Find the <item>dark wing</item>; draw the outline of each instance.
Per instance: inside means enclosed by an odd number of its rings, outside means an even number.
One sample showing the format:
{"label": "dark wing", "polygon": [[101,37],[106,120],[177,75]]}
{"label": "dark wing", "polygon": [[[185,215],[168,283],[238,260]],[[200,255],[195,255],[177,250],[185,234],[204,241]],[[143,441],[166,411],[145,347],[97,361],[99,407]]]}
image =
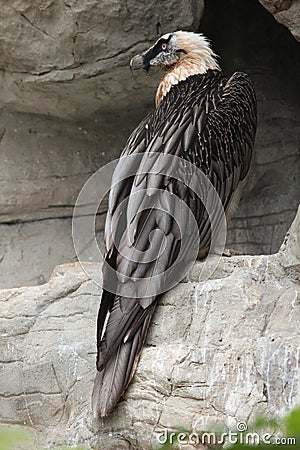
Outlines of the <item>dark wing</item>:
{"label": "dark wing", "polygon": [[[247,75],[243,73],[234,73],[223,86],[221,98],[216,108],[211,109],[200,129],[199,152],[203,159],[210,162],[205,167],[205,172],[218,194],[223,205],[226,217],[230,217],[234,197],[240,187],[244,182],[249,170],[253,151],[256,129],[257,114],[256,109],[256,99],[253,87]],[[210,244],[210,231],[208,225],[206,210],[204,211],[199,223],[200,240],[203,248]]]}
{"label": "dark wing", "polygon": [[[220,73],[210,71],[205,75],[192,77],[172,88],[159,107],[142,122],[129,139],[114,175],[105,230],[106,258],[103,269],[104,287],[98,319],[97,339],[98,343],[97,374],[93,395],[93,407],[95,415],[105,416],[111,411],[131,380],[160,294],[165,290],[165,278],[159,275],[175,265],[181,248],[180,266],[194,258],[183,249],[190,248],[194,256],[193,230],[183,208],[176,206],[169,198],[179,197],[194,215],[199,227],[200,249],[210,245],[210,228],[205,207],[187,184],[178,180],[177,167],[174,167],[174,176],[166,176],[157,169],[157,158],[152,156],[163,154],[174,155],[191,162],[205,173],[217,191],[226,211],[229,207],[233,195],[240,181],[244,179],[249,169],[254,140],[256,115],[254,91],[246,75],[236,73],[227,81]],[[178,224],[190,238],[189,245],[181,249],[182,237]],[[145,280],[140,289],[137,279]],[[192,171],[184,177],[193,177]]]}

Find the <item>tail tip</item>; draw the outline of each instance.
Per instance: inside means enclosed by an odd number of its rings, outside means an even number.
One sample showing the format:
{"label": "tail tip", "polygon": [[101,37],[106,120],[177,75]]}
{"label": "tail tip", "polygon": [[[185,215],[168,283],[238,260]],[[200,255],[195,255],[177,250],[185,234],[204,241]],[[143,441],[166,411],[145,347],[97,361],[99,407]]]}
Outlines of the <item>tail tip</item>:
{"label": "tail tip", "polygon": [[94,384],[92,396],[92,410],[94,419],[98,419],[107,417],[110,413],[111,412],[111,408],[109,408],[109,405],[103,402],[103,398],[101,398],[101,391],[103,375],[102,372],[97,371],[97,372]]}

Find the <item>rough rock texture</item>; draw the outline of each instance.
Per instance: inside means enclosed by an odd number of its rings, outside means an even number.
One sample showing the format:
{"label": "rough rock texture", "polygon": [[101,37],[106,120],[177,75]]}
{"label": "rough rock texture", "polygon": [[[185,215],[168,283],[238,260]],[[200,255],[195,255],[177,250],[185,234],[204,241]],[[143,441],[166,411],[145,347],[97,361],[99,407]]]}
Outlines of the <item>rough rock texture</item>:
{"label": "rough rock texture", "polygon": [[[48,283],[44,284],[55,265],[75,258],[71,236],[71,218],[74,202],[86,179],[99,167],[118,156],[130,132],[153,105],[153,97],[159,74],[131,76],[127,66],[131,57],[149,45],[161,33],[177,29],[198,29],[210,36],[226,73],[241,69],[248,72],[255,83],[258,99],[259,122],[254,161],[249,184],[240,208],[230,227],[228,245],[252,253],[275,253],[292,221],[299,199],[299,81],[300,77],[299,48],[295,40],[258,2],[229,0],[222,10],[218,0],[207,1],[202,22],[203,0],[193,0],[158,2],[75,0],[14,0],[0,2],[0,203],[0,285],[6,287],[35,284],[39,286],[0,291],[0,420],[7,424],[25,424],[35,430],[37,441],[42,446],[83,443],[93,448],[114,449],[149,449],[156,445],[159,431],[184,427],[195,431],[206,430],[218,422],[232,427],[239,421],[249,421],[259,410],[271,415],[282,413],[299,400],[299,244],[299,218],[294,222],[289,237],[279,253],[268,256],[249,256],[221,259],[219,267],[210,280],[203,281],[202,265],[198,263],[187,279],[163,298],[156,314],[134,381],[112,417],[98,424],[91,418],[90,399],[95,369],[95,324],[101,289],[76,263],[57,267]],[[262,4],[299,40],[299,1],[260,0]],[[94,265],[89,268],[98,278],[101,267]],[[104,204],[99,215],[99,230],[103,223]]]}
{"label": "rough rock texture", "polygon": [[[113,137],[109,131],[117,116],[108,114],[98,122],[97,117],[87,122],[76,123],[61,119],[16,113],[10,113],[2,111],[0,117],[0,186],[0,284],[2,288],[32,284],[39,284],[48,280],[54,267],[66,261],[71,262],[76,260],[72,238],[72,215],[76,199],[85,182],[96,170],[111,159],[117,158],[128,133],[126,124],[133,119],[123,117],[123,127],[119,127]],[[98,228],[102,228],[106,203],[100,205],[99,213]]]}
{"label": "rough rock texture", "polygon": [[[203,0],[170,1],[167,9],[164,3],[153,0],[145,5],[135,1],[57,0],[14,0],[2,2],[0,10],[0,103],[0,116],[0,287],[10,287],[41,283],[48,278],[55,265],[75,261],[71,232],[72,209],[77,196],[86,179],[99,167],[119,155],[131,131],[148,111],[153,108],[155,87],[160,75],[154,72],[148,77],[141,72],[133,76],[127,68],[131,56],[148,46],[160,33],[178,29],[198,29],[208,35],[221,58],[220,62],[226,73],[241,70],[248,72],[257,90],[259,119],[256,147],[250,181],[239,209],[230,226],[228,246],[246,253],[256,254],[277,252],[299,204],[299,177],[300,106],[298,101],[300,72],[299,45],[284,26],[280,26],[257,0],[228,0],[224,9],[218,0],[206,2],[204,13],[199,26],[203,10]],[[277,2],[270,12],[288,15],[291,23],[299,24],[297,2]]]}
{"label": "rough rock texture", "polygon": [[[203,0],[170,1],[167,10],[161,2],[155,1],[145,4],[136,1],[60,0],[16,0],[1,3],[0,14],[0,239],[0,287],[7,287],[37,284],[48,279],[55,265],[75,260],[71,234],[71,218],[77,195],[90,175],[107,162],[118,157],[130,132],[153,105],[153,96],[159,75],[148,77],[131,75],[128,66],[130,58],[150,44],[163,32],[180,28],[197,29],[203,9]],[[106,208],[103,204],[100,213]]]}
{"label": "rough rock texture", "polygon": [[[105,124],[101,124],[103,134],[97,133],[89,127],[84,127],[65,121],[18,114],[14,114],[2,112],[1,121],[3,128],[0,145],[0,155],[1,177],[0,183],[1,199],[1,222],[29,221],[63,217],[70,217],[78,194],[86,180],[94,173],[95,169],[105,163],[114,153],[115,142],[110,143],[112,148],[108,148],[108,141],[105,134]],[[116,132],[115,141],[121,138]],[[119,153],[115,150],[116,158]]]}
{"label": "rough rock texture", "polygon": [[125,398],[109,418],[97,423],[91,418],[90,399],[95,369],[95,323],[100,294],[99,281],[100,266],[90,266],[94,281],[90,279],[78,264],[57,267],[48,283],[42,286],[5,290],[0,291],[1,364],[0,379],[0,421],[7,424],[24,424],[35,430],[38,444],[45,446],[82,443],[93,448],[151,450],[157,443],[157,436],[166,428],[171,430],[183,427],[198,432],[209,429],[217,423],[234,427],[238,421],[249,422],[261,411],[270,416],[282,413],[299,401],[299,355],[300,341],[299,330],[300,308],[299,298],[300,264],[300,210],[280,251],[276,255],[222,258],[217,269],[208,281],[205,274],[215,259],[209,260],[206,266],[198,262],[186,280],[163,297],[153,321],[137,372]]}
{"label": "rough rock texture", "polygon": [[28,0],[13,0],[9,2],[2,2],[0,14],[0,58],[1,78],[0,105],[8,106],[14,110],[76,118],[86,117],[100,109],[110,109],[113,103],[117,109],[128,104],[128,97],[133,95],[136,88],[135,99],[139,98],[144,87],[130,76],[124,85],[124,68],[132,56],[149,44],[161,33],[180,28],[193,29],[198,27],[203,7],[203,0],[169,1],[167,9],[161,1],[154,0],[145,4],[132,0],[101,1],[95,0],[39,0],[35,2]]}
{"label": "rough rock texture", "polygon": [[259,0],[262,4],[276,19],[280,23],[287,27],[295,38],[300,42],[300,4],[299,0]]}

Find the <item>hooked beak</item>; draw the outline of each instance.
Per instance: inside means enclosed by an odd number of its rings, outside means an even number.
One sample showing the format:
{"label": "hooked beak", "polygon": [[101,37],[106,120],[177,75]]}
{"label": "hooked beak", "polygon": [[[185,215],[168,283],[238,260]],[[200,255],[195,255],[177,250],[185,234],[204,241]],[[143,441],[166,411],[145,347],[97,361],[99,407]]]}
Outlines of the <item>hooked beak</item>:
{"label": "hooked beak", "polygon": [[137,55],[133,57],[130,62],[130,69],[133,70],[139,69],[143,67],[143,56],[141,55]]}
{"label": "hooked beak", "polygon": [[146,61],[145,54],[140,54],[142,55],[137,55],[132,58],[130,62],[130,70],[132,71],[134,70],[143,68],[144,70],[148,72],[150,68],[150,64]]}

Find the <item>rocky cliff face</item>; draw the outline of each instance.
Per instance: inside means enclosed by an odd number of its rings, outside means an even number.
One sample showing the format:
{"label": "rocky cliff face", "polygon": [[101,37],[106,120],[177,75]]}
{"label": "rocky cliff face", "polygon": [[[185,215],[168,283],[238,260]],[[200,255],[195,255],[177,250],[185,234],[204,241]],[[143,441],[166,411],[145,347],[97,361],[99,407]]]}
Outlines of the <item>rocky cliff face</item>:
{"label": "rocky cliff face", "polygon": [[280,252],[274,255],[221,258],[218,268],[210,279],[205,281],[205,273],[214,261],[210,260],[204,265],[198,262],[186,280],[164,296],[157,309],[136,374],[124,398],[110,417],[98,423],[93,421],[90,406],[90,399],[95,370],[95,324],[101,290],[93,280],[99,278],[100,266],[89,266],[89,278],[78,263],[56,267],[48,283],[42,286],[2,290],[0,298],[0,324],[3,334],[1,339],[0,404],[0,421],[9,424],[24,424],[36,431],[36,445],[48,446],[83,443],[93,448],[138,450],[155,448],[165,429],[172,431],[183,427],[194,432],[207,431],[218,424],[233,427],[239,422],[250,423],[259,411],[271,416],[283,413],[299,400],[299,355],[300,341],[299,330],[300,308],[299,298],[300,260],[300,211]]}
{"label": "rocky cliff face", "polygon": [[[196,431],[204,430],[217,423],[233,426],[239,421],[248,422],[261,410],[270,415],[282,413],[299,399],[299,215],[284,246],[276,253],[294,217],[299,200],[299,84],[299,1],[260,0],[270,13],[258,2],[229,0],[221,11],[217,0],[206,2],[192,0],[164,2],[153,1],[144,5],[134,1],[14,0],[0,6],[0,286],[7,288],[0,291],[0,420],[7,424],[25,424],[36,431],[37,446],[84,443],[94,448],[117,449],[151,449],[164,429],[183,427]],[[100,266],[91,265],[88,276],[76,262],[71,234],[72,210],[78,194],[84,183],[97,168],[118,156],[130,132],[152,106],[158,75],[131,77],[127,63],[133,55],[146,47],[162,33],[180,28],[204,31],[211,39],[226,73],[241,69],[249,73],[255,84],[258,100],[259,122],[255,154],[249,184],[239,210],[229,229],[228,246],[257,255],[221,259],[218,269],[210,280],[202,281],[203,266],[198,263],[188,278],[163,298],[157,311],[134,381],[111,418],[97,424],[91,419],[90,398],[95,369],[95,322],[101,292],[89,275],[100,275]],[[99,210],[97,230],[101,233],[105,211],[105,203]],[[73,263],[57,267],[46,284],[54,266],[65,262]],[[272,15],[288,28],[279,25]],[[17,288],[26,284],[38,286]]]}
{"label": "rocky cliff face", "polygon": [[167,8],[160,2],[156,0],[143,4],[131,0],[124,2],[120,1],[72,0],[39,0],[34,3],[28,0],[13,0],[2,5],[0,18],[1,28],[0,44],[1,42],[0,65],[2,69],[0,103],[12,110],[52,115],[56,117],[79,119],[90,116],[94,111],[105,110],[113,111],[127,107],[129,97],[134,104],[150,96],[150,87],[142,96],[143,82],[128,76],[124,84],[124,72],[130,58],[152,42],[163,31],[180,28],[193,29],[198,28],[203,6],[203,1],[186,0],[182,2],[171,0]]}
{"label": "rocky cliff face", "polygon": [[[202,1],[168,2],[168,8],[156,0],[142,6],[134,1],[118,2],[43,0],[33,3],[27,0],[15,0],[3,3],[0,13],[0,163],[0,287],[43,284],[57,264],[75,261],[71,232],[71,217],[75,200],[86,179],[98,168],[119,155],[130,132],[152,107],[159,74],[132,76],[128,68],[130,58],[153,42],[160,33],[181,28],[203,31],[210,37],[216,50],[221,56],[221,64],[228,75],[235,70],[243,70],[249,73],[255,84],[258,100],[259,121],[255,155],[250,180],[240,208],[231,224],[227,245],[243,252],[255,254],[276,252],[294,216],[298,202],[299,165],[296,160],[299,137],[299,104],[296,100],[300,75],[297,43],[286,29],[280,27],[270,14],[257,2],[228,0],[224,9],[220,9],[217,1],[211,0],[204,9]],[[298,2],[263,2],[276,17],[287,17],[285,23],[297,38]]]}
{"label": "rocky cliff face", "polygon": [[83,1],[41,0],[37,2],[15,0],[2,4],[0,14],[0,150],[0,287],[8,287],[42,283],[48,278],[56,264],[75,260],[71,234],[71,222],[72,212],[78,193],[89,176],[105,163],[118,157],[131,131],[153,106],[154,91],[159,77],[131,76],[128,65],[131,57],[148,46],[163,32],[181,28],[190,30],[198,28],[204,2],[191,0],[169,2],[167,10],[160,1],[153,1],[145,5],[134,1],[105,1],[87,0]]}

